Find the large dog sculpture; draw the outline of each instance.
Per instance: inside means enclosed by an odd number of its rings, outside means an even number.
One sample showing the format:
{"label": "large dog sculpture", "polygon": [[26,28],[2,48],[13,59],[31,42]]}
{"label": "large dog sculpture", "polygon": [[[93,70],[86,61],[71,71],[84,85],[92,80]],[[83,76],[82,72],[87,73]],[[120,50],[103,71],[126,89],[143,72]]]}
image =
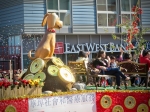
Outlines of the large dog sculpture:
{"label": "large dog sculpture", "polygon": [[56,37],[55,29],[59,29],[62,28],[63,24],[63,23],[56,14],[57,13],[49,13],[45,14],[45,15],[42,22],[42,26],[44,26],[46,23],[47,21],[47,26],[48,28],[46,32],[38,46],[35,52],[35,56],[33,57],[31,57],[31,52],[35,50],[30,50],[28,54],[29,59],[33,60],[37,58],[46,59],[51,59],[53,56],[54,51],[55,47],[56,38],[55,35]]}

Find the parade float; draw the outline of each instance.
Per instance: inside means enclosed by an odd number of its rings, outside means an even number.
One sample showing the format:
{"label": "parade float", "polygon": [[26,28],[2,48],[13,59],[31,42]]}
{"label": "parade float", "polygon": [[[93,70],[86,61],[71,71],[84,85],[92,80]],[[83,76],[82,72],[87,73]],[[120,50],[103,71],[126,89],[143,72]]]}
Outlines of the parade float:
{"label": "parade float", "polygon": [[[54,51],[55,47],[55,42],[56,38],[55,29],[59,29],[62,27],[62,23],[58,17],[55,13],[47,13],[44,17],[42,24],[43,27],[47,23],[48,30],[47,30],[35,52],[34,57],[31,57],[31,53],[33,50],[29,51],[28,57],[32,60],[26,72],[22,75],[21,79],[12,83],[8,81],[4,80],[0,81],[0,112],[150,112],[150,91],[148,90],[96,90],[72,91],[72,87],[75,82],[74,76],[69,67],[62,62],[59,58],[53,56]],[[128,36],[130,42],[132,36]],[[48,94],[43,94],[46,90]],[[131,45],[128,46],[132,47]]]}

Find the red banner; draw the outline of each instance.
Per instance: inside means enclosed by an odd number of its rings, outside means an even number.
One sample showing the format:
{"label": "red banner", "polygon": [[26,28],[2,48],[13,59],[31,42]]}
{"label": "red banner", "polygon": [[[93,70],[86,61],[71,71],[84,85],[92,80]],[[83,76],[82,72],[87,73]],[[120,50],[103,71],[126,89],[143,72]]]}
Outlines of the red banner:
{"label": "red banner", "polygon": [[0,101],[0,112],[5,112],[6,107],[10,105],[12,105],[16,110],[16,112],[28,112],[28,99],[26,98],[27,99],[22,99],[8,100]]}
{"label": "red banner", "polygon": [[97,112],[123,112],[123,111],[120,110],[124,110],[124,112],[145,112],[150,112],[150,93],[148,92],[140,91],[142,92],[132,91],[134,92],[129,91],[112,92],[106,91],[108,92],[97,92],[96,95],[96,102]]}

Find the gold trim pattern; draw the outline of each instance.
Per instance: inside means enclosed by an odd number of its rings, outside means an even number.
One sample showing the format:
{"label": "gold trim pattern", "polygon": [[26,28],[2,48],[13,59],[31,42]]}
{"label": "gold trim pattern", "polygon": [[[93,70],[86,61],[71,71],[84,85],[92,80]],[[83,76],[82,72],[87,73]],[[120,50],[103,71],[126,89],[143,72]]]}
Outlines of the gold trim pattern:
{"label": "gold trim pattern", "polygon": [[100,102],[101,106],[106,109],[107,108],[109,108],[112,104],[112,100],[110,96],[109,95],[105,95],[101,98]]}
{"label": "gold trim pattern", "polygon": [[40,59],[42,58],[38,58],[33,61],[32,62],[30,66],[30,71],[31,73],[35,73],[39,72],[43,70],[45,64],[44,60]]}
{"label": "gold trim pattern", "polygon": [[5,112],[17,112],[15,107],[12,105],[8,105],[5,110]]}
{"label": "gold trim pattern", "polygon": [[112,112],[124,112],[124,110],[122,106],[120,105],[116,105],[115,107],[114,105]]}
{"label": "gold trim pattern", "polygon": [[145,104],[140,104],[137,109],[137,112],[149,112],[148,106]]}
{"label": "gold trim pattern", "polygon": [[136,99],[132,96],[127,96],[124,101],[124,104],[126,108],[131,109],[135,107],[136,103]]}

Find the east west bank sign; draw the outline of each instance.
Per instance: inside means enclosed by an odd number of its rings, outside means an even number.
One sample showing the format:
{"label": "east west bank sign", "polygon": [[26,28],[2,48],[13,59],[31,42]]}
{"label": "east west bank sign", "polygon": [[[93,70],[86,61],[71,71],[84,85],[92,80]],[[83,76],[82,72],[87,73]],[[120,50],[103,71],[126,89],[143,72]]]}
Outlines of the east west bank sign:
{"label": "east west bank sign", "polygon": [[106,52],[120,52],[120,47],[124,50],[126,50],[125,47],[126,49],[126,45],[124,44],[115,44],[111,42],[107,44],[101,44],[91,43],[77,44],[72,45],[69,43],[64,43],[64,53],[77,53],[81,50],[85,51],[96,52],[100,50],[100,49],[105,51]]}

